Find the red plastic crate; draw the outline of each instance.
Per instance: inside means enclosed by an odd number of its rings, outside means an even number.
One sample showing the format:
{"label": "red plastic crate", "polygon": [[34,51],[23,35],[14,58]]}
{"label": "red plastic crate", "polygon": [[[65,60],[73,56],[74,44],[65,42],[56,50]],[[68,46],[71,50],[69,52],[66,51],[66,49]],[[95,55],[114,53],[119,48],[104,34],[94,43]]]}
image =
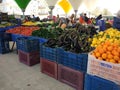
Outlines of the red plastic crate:
{"label": "red plastic crate", "polygon": [[40,58],[39,51],[32,52],[28,53],[20,50],[18,50],[19,61],[29,66],[32,66],[36,64],[40,63]]}
{"label": "red plastic crate", "polygon": [[46,59],[42,58],[40,58],[41,64],[41,72],[46,74],[56,79],[58,78],[58,64],[54,62],[52,62]]}
{"label": "red plastic crate", "polygon": [[77,89],[75,90],[83,90],[84,80],[84,73],[77,71],[62,65],[58,65],[58,80],[73,87]]}

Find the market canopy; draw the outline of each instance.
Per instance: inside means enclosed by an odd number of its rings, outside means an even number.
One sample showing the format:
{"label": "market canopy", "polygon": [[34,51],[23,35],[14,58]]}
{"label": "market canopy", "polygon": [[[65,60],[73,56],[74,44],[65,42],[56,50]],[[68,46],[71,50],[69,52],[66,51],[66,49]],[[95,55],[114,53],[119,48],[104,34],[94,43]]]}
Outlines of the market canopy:
{"label": "market canopy", "polygon": [[69,0],[72,5],[72,7],[75,9],[73,10],[78,10],[79,7],[83,1],[84,0]]}
{"label": "market canopy", "polygon": [[65,13],[69,13],[69,12],[72,8],[72,7],[71,3],[67,0],[62,0],[57,4],[61,6]]}
{"label": "market canopy", "polygon": [[55,6],[55,5],[58,0],[44,0],[47,2],[48,6]]}
{"label": "market canopy", "polygon": [[31,0],[15,0],[15,1],[19,7],[20,7],[22,11],[24,11]]}

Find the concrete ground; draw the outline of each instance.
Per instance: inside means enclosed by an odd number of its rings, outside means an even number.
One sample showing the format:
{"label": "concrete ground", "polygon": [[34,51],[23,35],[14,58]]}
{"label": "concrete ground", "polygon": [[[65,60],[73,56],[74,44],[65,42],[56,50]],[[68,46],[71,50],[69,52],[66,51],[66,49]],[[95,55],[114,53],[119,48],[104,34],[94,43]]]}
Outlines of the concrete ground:
{"label": "concrete ground", "polygon": [[6,54],[0,54],[0,90],[76,90],[71,87],[54,79],[55,78],[52,78],[40,72],[40,64],[38,64],[34,66],[30,67],[24,64],[19,62],[18,58],[18,54],[17,56],[16,51],[13,51],[13,52]]}

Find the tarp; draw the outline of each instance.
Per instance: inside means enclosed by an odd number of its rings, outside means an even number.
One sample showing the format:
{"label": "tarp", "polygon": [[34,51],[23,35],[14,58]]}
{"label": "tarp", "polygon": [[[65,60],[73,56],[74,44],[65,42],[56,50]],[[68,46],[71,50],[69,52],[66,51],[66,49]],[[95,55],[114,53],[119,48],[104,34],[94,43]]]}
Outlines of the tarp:
{"label": "tarp", "polygon": [[57,4],[61,6],[65,13],[69,13],[69,12],[72,8],[72,6],[68,0],[62,0]]}
{"label": "tarp", "polygon": [[69,0],[72,5],[74,10],[78,10],[79,7],[84,0]]}
{"label": "tarp", "polygon": [[15,0],[15,1],[19,7],[23,10],[25,10],[27,6],[31,0]]}
{"label": "tarp", "polygon": [[44,0],[47,2],[48,6],[55,6],[55,5],[57,1],[58,0]]}

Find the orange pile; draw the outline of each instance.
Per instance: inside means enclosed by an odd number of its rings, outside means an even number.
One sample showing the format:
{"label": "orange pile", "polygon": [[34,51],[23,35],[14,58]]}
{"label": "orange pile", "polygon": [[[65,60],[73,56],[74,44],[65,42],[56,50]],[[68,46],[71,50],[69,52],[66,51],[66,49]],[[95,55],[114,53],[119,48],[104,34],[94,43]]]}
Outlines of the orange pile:
{"label": "orange pile", "polygon": [[107,42],[103,43],[97,47],[96,48],[92,53],[92,55],[94,55],[97,59],[102,60],[113,63],[120,64],[120,47],[118,43],[110,43],[109,41],[105,41]]}

